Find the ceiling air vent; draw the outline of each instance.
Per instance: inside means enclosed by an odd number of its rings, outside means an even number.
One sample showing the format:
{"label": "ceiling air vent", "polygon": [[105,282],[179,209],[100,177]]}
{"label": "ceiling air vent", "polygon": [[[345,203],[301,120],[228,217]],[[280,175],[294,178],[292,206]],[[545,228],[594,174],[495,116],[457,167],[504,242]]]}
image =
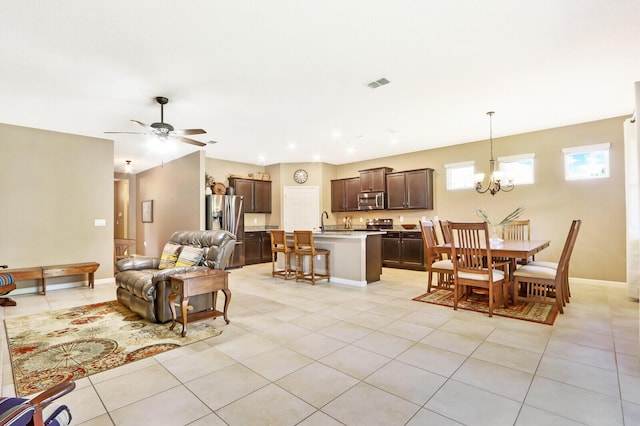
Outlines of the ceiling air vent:
{"label": "ceiling air vent", "polygon": [[374,89],[380,86],[390,83],[390,81],[389,80],[385,78],[382,78],[375,81],[371,82],[367,84],[368,87]]}

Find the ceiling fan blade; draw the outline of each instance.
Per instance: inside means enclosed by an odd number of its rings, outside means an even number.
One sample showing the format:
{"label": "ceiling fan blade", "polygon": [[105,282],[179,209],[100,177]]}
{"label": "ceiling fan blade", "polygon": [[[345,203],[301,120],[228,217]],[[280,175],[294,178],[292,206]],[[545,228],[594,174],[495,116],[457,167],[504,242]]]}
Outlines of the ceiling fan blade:
{"label": "ceiling fan blade", "polygon": [[103,133],[112,134],[150,134],[146,132],[139,132],[121,131],[106,131]]}
{"label": "ceiling fan blade", "polygon": [[181,129],[177,130],[173,130],[176,135],[190,135],[205,134],[206,132],[205,130],[201,129]]}
{"label": "ceiling fan blade", "polygon": [[129,120],[136,123],[142,126],[147,128],[151,128],[151,126],[144,123],[140,121],[136,120]]}
{"label": "ceiling fan blade", "polygon": [[179,140],[179,141],[198,146],[203,147],[207,145],[207,144],[196,140],[180,136],[175,136],[175,139]]}

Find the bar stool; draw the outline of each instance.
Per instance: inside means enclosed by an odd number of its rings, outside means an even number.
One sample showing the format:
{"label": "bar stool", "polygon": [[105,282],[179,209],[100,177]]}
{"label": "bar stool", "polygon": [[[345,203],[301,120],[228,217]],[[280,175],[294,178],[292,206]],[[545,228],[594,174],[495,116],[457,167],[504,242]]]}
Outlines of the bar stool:
{"label": "bar stool", "polygon": [[[314,244],[312,231],[294,231],[294,250],[296,261],[296,274],[295,272],[296,281],[301,280],[306,280],[311,281],[313,285],[318,280],[326,279],[330,281],[330,250],[315,248]],[[325,255],[325,274],[316,273],[315,269],[315,257],[319,255]],[[308,273],[304,272],[304,256],[310,256],[310,269]]]}
{"label": "bar stool", "polygon": [[[294,277],[295,271],[290,265],[290,255],[294,252],[294,248],[286,243],[285,230],[270,230],[271,244],[272,268],[272,276],[282,276],[285,280],[291,277]],[[277,253],[284,253],[284,269],[277,269],[276,267]]]}

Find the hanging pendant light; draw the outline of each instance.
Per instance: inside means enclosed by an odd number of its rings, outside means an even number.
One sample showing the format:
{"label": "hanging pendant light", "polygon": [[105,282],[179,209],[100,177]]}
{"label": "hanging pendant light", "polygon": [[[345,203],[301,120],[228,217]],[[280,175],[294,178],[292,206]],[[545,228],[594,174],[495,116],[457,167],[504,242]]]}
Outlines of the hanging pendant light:
{"label": "hanging pendant light", "polygon": [[132,168],[131,160],[126,160],[126,163],[124,167],[124,172],[129,174],[132,173],[133,169]]}
{"label": "hanging pendant light", "polygon": [[495,161],[493,154],[492,125],[492,117],[495,112],[494,111],[490,111],[486,113],[489,115],[490,127],[490,173],[488,185],[485,189],[483,189],[484,177],[484,173],[479,173],[474,175],[475,188],[478,193],[484,193],[489,192],[493,197],[498,191],[508,192],[514,189],[514,185],[511,179],[508,179],[507,184],[502,184],[505,176],[503,172],[496,170]]}

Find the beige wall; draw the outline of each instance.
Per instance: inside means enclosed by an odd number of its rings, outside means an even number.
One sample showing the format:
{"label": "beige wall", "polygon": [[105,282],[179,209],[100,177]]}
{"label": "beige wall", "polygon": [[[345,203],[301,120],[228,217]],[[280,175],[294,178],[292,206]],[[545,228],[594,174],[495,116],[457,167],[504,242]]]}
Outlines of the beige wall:
{"label": "beige wall", "polygon": [[[197,151],[183,157],[137,174],[136,181],[137,203],[135,207],[136,211],[136,253],[143,255],[159,257],[165,244],[169,239],[173,232],[183,230],[195,230],[204,229],[204,151]],[[141,201],[153,200],[153,223],[141,223]]]}
{"label": "beige wall", "polygon": [[[0,264],[7,264],[14,268],[92,261],[98,262],[101,266],[96,273],[96,280],[113,276],[113,213],[114,209],[113,162],[113,141],[9,125],[0,124],[0,194],[2,201],[0,217]],[[94,227],[94,219],[106,219],[106,226]],[[35,282],[20,282],[19,287],[33,286]],[[51,280],[52,284],[60,280]]]}

